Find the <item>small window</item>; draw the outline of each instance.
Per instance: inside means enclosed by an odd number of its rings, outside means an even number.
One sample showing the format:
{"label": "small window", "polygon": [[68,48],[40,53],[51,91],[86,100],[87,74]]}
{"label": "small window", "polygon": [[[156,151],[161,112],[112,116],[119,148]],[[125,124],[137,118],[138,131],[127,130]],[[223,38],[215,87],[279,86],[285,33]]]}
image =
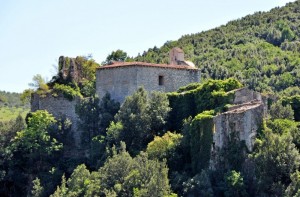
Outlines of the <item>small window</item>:
{"label": "small window", "polygon": [[164,85],[164,76],[159,76],[159,84],[160,86]]}

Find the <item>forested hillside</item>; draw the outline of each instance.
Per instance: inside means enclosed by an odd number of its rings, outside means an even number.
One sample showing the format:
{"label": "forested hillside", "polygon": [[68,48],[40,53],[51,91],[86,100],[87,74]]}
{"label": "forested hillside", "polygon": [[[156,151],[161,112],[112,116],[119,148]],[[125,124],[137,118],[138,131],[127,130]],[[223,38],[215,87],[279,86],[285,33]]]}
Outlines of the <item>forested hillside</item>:
{"label": "forested hillside", "polygon": [[[180,196],[194,197],[203,196],[233,197],[248,196],[299,196],[300,192],[300,47],[300,0],[283,7],[274,9],[269,12],[259,12],[231,22],[226,25],[204,32],[184,36],[177,41],[166,42],[161,48],[155,47],[134,58],[129,58],[121,49],[108,56],[104,63],[109,64],[114,61],[140,61],[160,63],[167,63],[169,50],[174,47],[181,47],[184,51],[187,59],[193,61],[201,70],[202,81],[181,88],[176,92],[167,93],[159,92],[148,92],[141,87],[121,104],[115,101],[107,93],[101,100],[96,93],[96,70],[99,65],[90,57],[60,58],[57,73],[50,82],[45,82],[40,75],[34,76],[32,85],[36,90],[25,90],[21,97],[0,92],[0,106],[12,107],[20,104],[20,97],[27,103],[33,92],[41,98],[49,97],[70,102],[76,101],[74,113],[76,113],[79,138],[80,142],[76,144],[72,126],[75,122],[64,115],[57,117],[45,110],[38,110],[27,114],[26,118],[19,116],[0,124],[0,196],[30,196],[39,197],[50,196],[54,197],[95,196],[173,197]],[[245,105],[234,103],[235,91],[245,85],[263,93],[259,102],[267,111],[261,110],[263,114],[249,138],[253,139],[253,149],[249,149],[243,140],[238,137],[240,130],[235,130],[235,126],[244,118],[233,123],[224,121],[231,130],[221,139],[227,142],[219,149],[215,151],[214,135],[217,131],[213,118]],[[247,116],[245,107],[240,113]],[[248,116],[254,119],[258,117],[252,114]]]}
{"label": "forested hillside", "polygon": [[230,77],[234,77],[250,87],[262,92],[281,91],[292,86],[300,86],[300,1],[295,2],[287,4],[285,7],[275,8],[268,12],[259,12],[228,23],[224,25],[208,31],[182,36],[178,41],[169,41],[159,48],[155,47],[134,58],[137,61],[141,61],[157,63],[167,63],[169,50],[175,46],[184,49],[186,59],[195,63],[195,65],[201,69],[203,79],[209,78],[218,79],[224,79]]}

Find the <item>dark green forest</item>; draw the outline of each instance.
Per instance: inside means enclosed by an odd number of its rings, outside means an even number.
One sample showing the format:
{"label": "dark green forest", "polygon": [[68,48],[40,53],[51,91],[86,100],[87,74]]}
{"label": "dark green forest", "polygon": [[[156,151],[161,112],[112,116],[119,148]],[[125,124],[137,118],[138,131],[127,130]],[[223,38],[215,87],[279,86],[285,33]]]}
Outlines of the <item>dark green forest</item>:
{"label": "dark green forest", "polygon": [[[79,117],[78,125],[82,132],[80,144],[77,148],[71,130],[72,122],[66,118],[56,118],[44,109],[28,113],[25,117],[19,114],[10,120],[0,120],[0,196],[33,196],[37,197],[54,196],[133,196],[137,197],[152,196],[172,197],[179,196],[218,196],[222,197],[257,196],[300,196],[300,28],[300,0],[280,8],[275,8],[268,12],[258,12],[208,31],[182,36],[178,41],[168,41],[160,48],[154,47],[135,57],[128,57],[126,52],[121,50],[113,51],[102,64],[108,64],[113,61],[139,61],[157,63],[168,63],[169,50],[176,46],[182,48],[185,53],[185,58],[193,62],[201,71],[201,83],[193,83],[172,93],[148,92],[141,87],[132,95],[127,97],[122,105],[111,99],[109,93],[100,100],[95,93],[95,72],[98,65],[91,57],[78,57],[74,60],[81,64],[85,79],[77,83],[69,78],[63,78],[60,71],[48,83],[39,75],[34,76],[32,86],[36,90],[27,90],[21,95],[0,92],[0,107],[27,107],[33,92],[42,96],[64,97],[70,101],[80,97],[80,101],[76,106],[76,113]],[[213,131],[213,117],[227,110],[232,104],[232,91],[245,86],[262,93],[267,99],[268,114],[261,124],[256,137],[253,151],[247,150],[243,141],[236,140],[235,136],[230,136],[228,145],[220,152],[214,168],[210,168],[211,151]]]}

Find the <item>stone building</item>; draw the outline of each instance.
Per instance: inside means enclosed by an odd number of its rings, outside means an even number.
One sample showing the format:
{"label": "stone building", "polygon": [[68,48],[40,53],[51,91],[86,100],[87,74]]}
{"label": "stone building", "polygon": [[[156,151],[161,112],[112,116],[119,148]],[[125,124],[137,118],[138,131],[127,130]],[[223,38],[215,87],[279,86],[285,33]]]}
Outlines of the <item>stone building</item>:
{"label": "stone building", "polygon": [[233,135],[240,141],[244,141],[246,146],[249,151],[252,151],[257,131],[261,125],[266,112],[265,105],[266,107],[265,101],[262,97],[260,93],[251,90],[247,88],[240,88],[242,89],[233,90],[234,94],[233,106],[229,108],[226,112],[220,114],[214,117],[214,121],[215,129],[213,138],[215,148],[220,149],[225,145],[227,145],[228,139]]}
{"label": "stone building", "polygon": [[134,93],[139,87],[143,86],[147,92],[155,91],[172,92],[183,86],[187,85],[191,83],[200,81],[200,71],[195,67],[193,63],[184,60],[184,54],[182,50],[178,48],[173,48],[170,53],[170,64],[156,64],[141,62],[117,62],[110,65],[103,66],[97,69],[96,78],[96,90],[99,97],[102,98],[106,93],[110,93],[111,98],[121,103],[124,101],[125,97]]}

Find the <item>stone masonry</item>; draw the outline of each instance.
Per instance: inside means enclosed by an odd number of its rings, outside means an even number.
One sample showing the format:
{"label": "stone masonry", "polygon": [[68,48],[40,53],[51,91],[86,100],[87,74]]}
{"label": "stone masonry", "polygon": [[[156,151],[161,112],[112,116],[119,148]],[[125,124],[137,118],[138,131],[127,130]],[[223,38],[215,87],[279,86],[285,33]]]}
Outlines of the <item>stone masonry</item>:
{"label": "stone masonry", "polygon": [[68,118],[72,123],[71,130],[73,134],[73,136],[75,140],[75,145],[78,147],[80,143],[81,133],[78,129],[78,117],[75,111],[75,107],[78,102],[79,102],[79,98],[77,98],[71,101],[63,97],[63,95],[58,95],[60,96],[55,97],[50,94],[45,95],[41,96],[37,94],[33,94],[31,100],[31,111],[42,110],[46,110],[53,115],[56,119],[63,118]]}
{"label": "stone masonry", "polygon": [[[251,90],[247,88],[243,88],[234,90],[234,95],[233,106],[229,108],[226,112],[220,114],[214,117],[214,128],[213,139],[212,156],[219,150],[228,145],[228,140],[233,136],[240,141],[244,141],[248,151],[252,151],[257,133],[262,125],[263,119],[265,115],[265,100],[260,93]],[[214,163],[212,160],[212,164]]]}
{"label": "stone masonry", "polygon": [[200,82],[200,72],[192,62],[186,61],[184,59],[184,52],[179,48],[175,47],[170,52],[170,64],[156,64],[141,62],[117,62],[110,65],[103,66],[97,69],[96,78],[96,92],[101,99],[108,92],[111,96],[111,98],[121,103],[125,100],[125,97],[134,93],[138,88],[142,86],[149,92],[155,91],[170,92],[175,91],[179,88],[193,82]]}
{"label": "stone masonry", "polygon": [[102,67],[97,70],[96,83],[96,90],[99,97],[102,98],[107,92],[111,94],[111,98],[121,103],[125,100],[125,97],[134,93],[138,88],[142,86],[149,92],[155,91],[170,92],[175,91],[179,88],[193,82],[199,82],[200,78],[200,74],[198,69],[188,67],[184,66],[178,67],[167,65],[158,65],[143,63],[137,62],[139,63],[122,63],[117,65],[107,66]]}

